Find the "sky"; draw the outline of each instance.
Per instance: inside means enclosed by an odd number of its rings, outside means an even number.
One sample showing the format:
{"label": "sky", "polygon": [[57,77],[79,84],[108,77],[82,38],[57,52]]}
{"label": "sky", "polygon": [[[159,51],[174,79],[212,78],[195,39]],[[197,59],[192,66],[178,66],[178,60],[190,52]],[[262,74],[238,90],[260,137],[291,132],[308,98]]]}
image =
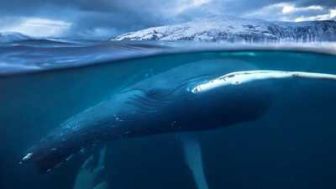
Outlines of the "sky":
{"label": "sky", "polygon": [[254,19],[260,19],[274,21],[291,21],[296,22],[316,20],[336,20],[336,0],[231,0],[8,0],[0,0],[0,31],[18,32],[35,37],[74,37],[107,38],[122,33],[141,29],[149,27],[170,24],[181,23],[211,16],[231,16]]}

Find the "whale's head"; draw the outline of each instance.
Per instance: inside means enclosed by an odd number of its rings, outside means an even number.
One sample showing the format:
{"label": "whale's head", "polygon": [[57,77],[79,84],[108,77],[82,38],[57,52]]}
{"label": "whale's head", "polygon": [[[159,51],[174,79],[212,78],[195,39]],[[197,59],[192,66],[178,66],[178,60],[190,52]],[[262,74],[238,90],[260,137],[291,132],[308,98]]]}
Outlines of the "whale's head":
{"label": "whale's head", "polygon": [[91,107],[82,112],[71,117],[65,121],[57,128],[52,131],[33,146],[26,151],[20,163],[25,164],[34,164],[41,173],[49,172],[67,162],[74,157],[78,159],[82,158],[89,154],[97,148],[99,148],[101,143],[108,135],[110,126],[114,127],[113,121],[120,119],[114,116],[110,111],[113,104],[100,103],[96,106]]}
{"label": "whale's head", "polygon": [[59,167],[59,166],[72,158],[75,152],[81,151],[81,141],[84,141],[80,137],[84,136],[77,134],[71,132],[66,129],[62,128],[50,133],[50,134],[35,145],[29,149],[27,151],[21,160],[22,165],[23,164],[31,162],[35,164],[38,170],[42,172],[49,172],[53,169]]}

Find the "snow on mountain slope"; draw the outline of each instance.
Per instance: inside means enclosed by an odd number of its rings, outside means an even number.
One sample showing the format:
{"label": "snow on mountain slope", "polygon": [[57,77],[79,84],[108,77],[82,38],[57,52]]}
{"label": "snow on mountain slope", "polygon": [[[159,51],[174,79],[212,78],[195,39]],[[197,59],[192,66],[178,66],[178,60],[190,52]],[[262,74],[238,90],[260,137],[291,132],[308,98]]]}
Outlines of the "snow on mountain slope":
{"label": "snow on mountain slope", "polygon": [[138,31],[119,35],[111,40],[160,40],[169,41],[184,40],[205,41],[209,42],[211,41],[234,42],[271,42],[290,41],[305,42],[328,41],[336,41],[336,21],[320,21],[292,23],[293,22],[270,22],[258,20],[236,19],[238,18],[212,19],[207,19],[180,24],[157,27],[154,27]]}

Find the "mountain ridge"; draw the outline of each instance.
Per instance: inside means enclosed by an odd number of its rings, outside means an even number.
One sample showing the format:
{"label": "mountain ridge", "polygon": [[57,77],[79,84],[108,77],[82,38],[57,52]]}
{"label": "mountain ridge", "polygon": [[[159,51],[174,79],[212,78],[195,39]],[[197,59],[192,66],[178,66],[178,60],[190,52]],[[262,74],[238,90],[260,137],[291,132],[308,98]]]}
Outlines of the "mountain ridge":
{"label": "mountain ridge", "polygon": [[137,40],[151,40],[174,41],[194,41],[217,42],[294,42],[308,42],[331,41],[336,41],[336,21],[331,20],[319,21],[295,22],[273,22],[258,20],[253,20],[233,18],[218,18],[214,19],[203,19],[196,21],[188,22],[180,24],[162,26],[149,28],[133,32],[122,34],[111,39],[119,41],[128,40],[134,41]]}

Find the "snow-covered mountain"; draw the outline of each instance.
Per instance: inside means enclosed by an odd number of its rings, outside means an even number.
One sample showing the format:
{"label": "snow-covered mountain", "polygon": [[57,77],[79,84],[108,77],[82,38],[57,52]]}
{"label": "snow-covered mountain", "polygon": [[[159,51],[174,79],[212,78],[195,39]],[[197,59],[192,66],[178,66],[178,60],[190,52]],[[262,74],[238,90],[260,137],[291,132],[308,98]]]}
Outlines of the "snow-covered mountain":
{"label": "snow-covered mountain", "polygon": [[292,22],[272,22],[257,20],[252,20],[233,18],[214,18],[210,19],[206,19],[174,25],[170,25],[150,28],[134,32],[132,32],[120,35],[111,40],[162,40],[169,41],[184,40],[205,41],[210,42],[214,41],[229,42],[283,42],[281,41],[290,42],[305,42],[328,41],[336,41],[336,21],[322,21],[300,22],[296,23]]}
{"label": "snow-covered mountain", "polygon": [[31,38],[20,33],[14,32],[0,32],[0,43],[6,43],[19,41],[28,40]]}

